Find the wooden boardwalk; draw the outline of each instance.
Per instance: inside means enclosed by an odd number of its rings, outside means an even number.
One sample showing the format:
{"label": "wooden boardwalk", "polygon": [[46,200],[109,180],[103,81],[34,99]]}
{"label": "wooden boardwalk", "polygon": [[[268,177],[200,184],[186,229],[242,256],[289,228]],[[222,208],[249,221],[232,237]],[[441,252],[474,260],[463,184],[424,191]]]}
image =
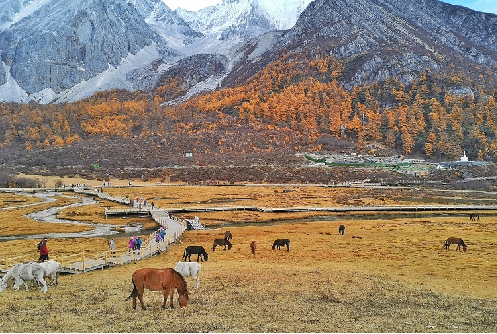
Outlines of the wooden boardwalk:
{"label": "wooden boardwalk", "polygon": [[[81,273],[125,264],[138,261],[160,253],[166,251],[169,245],[177,240],[187,228],[186,222],[181,220],[170,217],[167,211],[158,208],[136,209],[129,208],[130,213],[149,214],[161,226],[166,226],[165,230],[164,241],[156,242],[156,231],[149,235],[148,239],[143,240],[143,244],[140,251],[118,250],[113,254],[109,251],[94,254],[86,253],[88,252],[62,257],[53,258],[62,264],[61,272],[72,273]],[[18,262],[24,262],[32,260],[37,254],[27,254],[0,261],[0,272],[5,272]],[[74,188],[75,192],[94,196],[121,203],[121,199],[113,198],[106,193]]]}
{"label": "wooden boardwalk", "polygon": [[[168,208],[163,210],[173,213],[202,212],[225,211],[254,211],[270,213],[287,212],[306,212],[311,211],[334,212],[364,212],[371,211],[375,212],[396,211],[414,212],[425,211],[480,211],[497,210],[497,205],[421,205],[417,206],[351,206],[329,207],[286,207],[272,208],[248,206],[234,206],[212,207],[199,207],[177,208]],[[117,209],[111,213],[114,214],[125,214],[125,209],[119,213],[119,209]]]}
{"label": "wooden boardwalk", "polygon": [[[149,207],[147,208],[131,208],[121,209],[113,211],[109,209],[105,209],[105,216],[110,211],[114,214],[122,213],[123,209],[126,214],[149,214],[161,226],[165,226],[165,232],[164,241],[160,242],[156,242],[156,231],[151,234],[148,239],[143,241],[143,244],[140,250],[122,252],[118,255],[114,255],[109,252],[105,252],[105,256],[96,258],[83,258],[79,261],[68,264],[63,264],[62,271],[74,273],[91,271],[138,261],[145,258],[158,254],[167,250],[168,246],[179,238],[187,228],[186,222],[170,217],[168,212],[162,209]],[[122,203],[121,199],[111,197],[107,193],[87,191],[79,191],[75,189],[75,192],[84,193],[91,195],[97,195],[98,197],[117,202]]]}

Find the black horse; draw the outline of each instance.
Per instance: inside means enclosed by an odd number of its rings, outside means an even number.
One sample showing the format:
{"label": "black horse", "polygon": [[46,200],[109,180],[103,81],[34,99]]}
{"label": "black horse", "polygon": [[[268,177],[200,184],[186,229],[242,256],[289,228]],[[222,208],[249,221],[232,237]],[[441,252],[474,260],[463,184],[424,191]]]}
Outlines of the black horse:
{"label": "black horse", "polygon": [[338,230],[339,234],[344,235],[345,230],[345,226],[344,225],[340,225]]}
{"label": "black horse", "polygon": [[222,239],[215,239],[213,245],[213,251],[215,251],[216,246],[224,246],[223,250],[226,250],[226,246],[228,246],[228,250],[230,250],[232,247],[232,245],[228,239],[226,238]]}
{"label": "black horse", "polygon": [[[186,262],[187,258],[191,262],[190,258],[192,254],[197,254],[197,262],[202,261],[204,260],[207,261],[208,259],[208,255],[205,250],[202,246],[189,246],[185,248],[185,249],[183,257],[184,262]],[[202,260],[202,256],[203,256],[203,260]]]}
{"label": "black horse", "polygon": [[274,250],[276,246],[278,250],[280,250],[282,246],[287,246],[287,251],[289,251],[290,240],[288,239],[276,239],[273,244],[272,247],[273,251]]}

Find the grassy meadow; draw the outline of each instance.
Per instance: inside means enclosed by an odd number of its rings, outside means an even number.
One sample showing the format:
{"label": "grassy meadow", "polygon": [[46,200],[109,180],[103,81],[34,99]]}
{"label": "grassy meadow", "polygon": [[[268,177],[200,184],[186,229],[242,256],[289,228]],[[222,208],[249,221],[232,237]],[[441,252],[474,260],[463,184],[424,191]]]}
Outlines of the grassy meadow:
{"label": "grassy meadow", "polygon": [[[62,275],[58,286],[50,287],[46,295],[35,289],[15,292],[11,287],[0,293],[0,327],[5,332],[497,332],[497,225],[493,213],[480,212],[480,221],[469,221],[467,216],[449,212],[436,216],[421,213],[414,218],[396,218],[383,215],[381,219],[350,219],[342,221],[297,222],[315,213],[276,214],[237,211],[195,214],[211,228],[200,231],[186,231],[179,242],[160,255],[123,266],[76,275]],[[169,207],[237,205],[271,207],[306,206],[370,205],[412,203],[414,198],[425,198],[428,203],[492,203],[496,201],[492,194],[463,193],[451,195],[428,191],[414,195],[414,190],[380,190],[307,187],[225,187],[153,186],[138,188],[113,188],[105,190],[119,197],[124,190],[153,202],[160,207]],[[202,263],[200,289],[193,289],[194,281],[188,277],[190,299],[188,309],[180,310],[175,296],[175,309],[161,310],[162,293],[146,291],[144,297],[148,310],[132,310],[130,301],[125,301],[132,289],[131,276],[136,269],[147,267],[174,267],[187,245],[203,245],[209,254],[209,260]],[[107,242],[102,238],[48,240],[52,255],[83,249],[107,250]],[[96,206],[71,208],[59,215],[88,219],[102,219],[103,208],[110,203],[100,203]],[[33,251],[37,240],[5,241],[0,248],[0,257]],[[227,252],[218,247],[212,252],[213,239],[221,237],[227,228],[233,233],[233,248]],[[462,236],[468,247],[468,251],[444,250],[443,243],[448,236]],[[0,210],[0,228],[12,229],[8,217],[23,218],[16,210]],[[291,239],[290,251],[270,249],[275,238]],[[294,218],[296,222],[269,225],[265,222]],[[251,254],[249,244],[254,240],[258,243],[255,256]],[[345,236],[337,234],[339,224],[346,224]],[[119,245],[124,245],[127,239],[117,239]]]}

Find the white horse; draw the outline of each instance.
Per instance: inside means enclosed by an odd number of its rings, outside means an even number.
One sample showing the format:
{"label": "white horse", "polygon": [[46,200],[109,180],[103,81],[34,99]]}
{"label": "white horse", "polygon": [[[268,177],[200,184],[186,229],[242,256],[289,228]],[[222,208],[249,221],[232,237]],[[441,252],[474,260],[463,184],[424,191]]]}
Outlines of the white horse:
{"label": "white horse", "polygon": [[36,281],[39,285],[41,290],[45,293],[47,292],[47,287],[46,283],[44,279],[44,268],[38,263],[31,263],[25,264],[20,262],[10,269],[5,275],[0,282],[0,293],[7,287],[8,282],[12,279],[14,279],[14,290],[18,291],[20,286],[24,284],[27,292],[29,289],[26,281]]}
{"label": "white horse", "polygon": [[59,281],[58,278],[58,274],[60,270],[61,266],[62,265],[58,262],[54,260],[48,260],[50,261],[46,261],[39,263],[44,269],[44,277],[49,277],[50,281],[49,280],[49,285],[53,285],[54,281],[57,286]]}
{"label": "white horse", "polygon": [[194,287],[196,289],[199,287],[200,279],[201,264],[196,262],[183,262],[179,261],[174,269],[184,277],[190,276],[196,279],[196,283]]}

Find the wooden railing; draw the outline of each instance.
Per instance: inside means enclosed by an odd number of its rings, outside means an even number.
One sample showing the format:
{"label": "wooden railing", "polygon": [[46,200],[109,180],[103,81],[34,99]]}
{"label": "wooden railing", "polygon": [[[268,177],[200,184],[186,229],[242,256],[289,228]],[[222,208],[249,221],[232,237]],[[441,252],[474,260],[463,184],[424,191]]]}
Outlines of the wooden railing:
{"label": "wooden railing", "polygon": [[[166,251],[169,245],[174,242],[180,237],[184,230],[176,232],[173,236],[166,235],[166,239],[157,243],[155,239],[156,237],[156,232],[153,233],[145,240],[144,245],[140,250],[131,250],[128,248],[116,249],[115,251],[91,252],[84,251],[79,253],[68,255],[50,255],[50,258],[55,260],[61,263],[62,271],[75,272],[85,272],[110,266],[117,265],[122,265],[140,260],[161,252]],[[34,252],[12,257],[7,257],[0,259],[0,271],[5,272],[17,263],[22,262],[36,261],[38,254]]]}

